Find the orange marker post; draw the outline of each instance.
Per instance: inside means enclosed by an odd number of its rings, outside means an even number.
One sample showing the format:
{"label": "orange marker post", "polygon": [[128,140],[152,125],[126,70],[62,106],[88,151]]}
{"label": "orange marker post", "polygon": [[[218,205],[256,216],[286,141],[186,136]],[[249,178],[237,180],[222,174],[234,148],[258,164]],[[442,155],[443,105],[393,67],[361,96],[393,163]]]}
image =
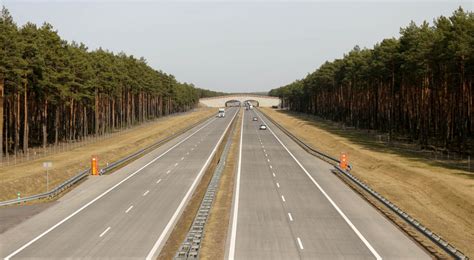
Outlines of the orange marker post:
{"label": "orange marker post", "polygon": [[91,161],[91,174],[94,175],[99,175],[98,163],[98,159],[96,155],[92,156]]}
{"label": "orange marker post", "polygon": [[347,154],[345,153],[341,153],[340,159],[340,163],[339,165],[341,169],[346,170],[348,167],[348,161]]}

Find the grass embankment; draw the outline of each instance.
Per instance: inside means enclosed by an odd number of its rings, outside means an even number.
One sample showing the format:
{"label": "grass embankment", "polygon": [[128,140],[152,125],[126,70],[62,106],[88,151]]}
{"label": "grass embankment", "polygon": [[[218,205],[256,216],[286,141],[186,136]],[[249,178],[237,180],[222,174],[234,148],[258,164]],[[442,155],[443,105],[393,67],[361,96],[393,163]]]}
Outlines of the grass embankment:
{"label": "grass embankment", "polygon": [[236,126],[236,123],[240,117],[238,117],[231,126],[225,136],[218,148],[204,174],[180,217],[176,223],[174,228],[160,252],[160,253],[157,259],[164,260],[173,259],[179,247],[186,237],[187,234],[199,209],[201,203],[204,197],[215,170],[219,161],[220,156],[221,156],[231,129]]}
{"label": "grass embankment", "polygon": [[217,259],[224,259],[225,256],[226,240],[228,232],[233,198],[234,191],[235,171],[236,164],[238,157],[240,137],[240,133],[241,117],[237,122],[235,130],[232,137],[232,142],[226,162],[217,190],[216,196],[207,221],[200,251],[200,259],[206,260]]}
{"label": "grass embankment", "polygon": [[352,173],[432,230],[453,244],[469,256],[474,256],[474,206],[474,174],[465,171],[440,165],[414,153],[387,146],[379,143],[367,136],[366,131],[356,130],[342,130],[330,122],[317,119],[313,117],[294,113],[263,108],[262,111],[297,136],[317,149],[334,156],[338,156],[342,152],[347,152],[349,160],[354,168]]}
{"label": "grass embankment", "polygon": [[175,116],[166,117],[137,126],[121,134],[115,135],[105,139],[79,147],[69,151],[44,157],[40,159],[19,164],[12,167],[4,167],[0,169],[0,201],[16,198],[17,192],[21,192],[22,197],[44,192],[46,189],[46,177],[45,171],[42,166],[42,162],[47,161],[51,161],[53,166],[49,173],[49,185],[50,189],[63,182],[89,166],[91,155],[98,155],[100,167],[105,166],[107,162],[112,162],[134,152],[189,126],[215,113],[215,109],[199,109],[198,111]]}

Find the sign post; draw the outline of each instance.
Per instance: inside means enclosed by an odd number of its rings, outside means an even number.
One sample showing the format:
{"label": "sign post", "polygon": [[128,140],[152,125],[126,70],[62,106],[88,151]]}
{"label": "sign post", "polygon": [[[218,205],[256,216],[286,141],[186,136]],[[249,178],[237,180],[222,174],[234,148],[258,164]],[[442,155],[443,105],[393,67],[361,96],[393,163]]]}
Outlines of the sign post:
{"label": "sign post", "polygon": [[52,166],[52,162],[43,162],[43,168],[47,169],[46,170],[46,192],[50,191],[49,190],[49,170]]}
{"label": "sign post", "polygon": [[91,159],[91,174],[94,175],[99,175],[98,164],[98,159],[96,155],[93,155]]}

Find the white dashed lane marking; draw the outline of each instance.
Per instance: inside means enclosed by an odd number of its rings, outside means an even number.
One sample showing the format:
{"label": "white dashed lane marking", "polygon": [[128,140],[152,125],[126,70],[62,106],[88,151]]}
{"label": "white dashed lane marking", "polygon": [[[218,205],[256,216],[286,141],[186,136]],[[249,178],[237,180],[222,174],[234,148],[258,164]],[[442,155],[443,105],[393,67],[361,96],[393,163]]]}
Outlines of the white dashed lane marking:
{"label": "white dashed lane marking", "polygon": [[135,206],[132,205],[124,212],[127,213]]}
{"label": "white dashed lane marking", "polygon": [[156,181],[156,184],[159,184],[161,181],[161,179],[160,179]]}
{"label": "white dashed lane marking", "polygon": [[179,163],[175,163],[174,167],[175,165],[175,168],[178,164]]}
{"label": "white dashed lane marking", "polygon": [[292,217],[291,213],[288,213],[288,218],[289,216],[290,221],[293,221],[293,217]]}
{"label": "white dashed lane marking", "polygon": [[98,236],[100,237],[104,236],[111,228],[112,227],[109,227]]}
{"label": "white dashed lane marking", "polygon": [[149,192],[149,190],[147,190],[144,194],[143,192],[143,196],[146,196]]}
{"label": "white dashed lane marking", "polygon": [[181,160],[184,160],[184,157],[182,157]]}
{"label": "white dashed lane marking", "polygon": [[273,171],[272,173],[273,177],[276,177],[275,173]]}
{"label": "white dashed lane marking", "polygon": [[286,202],[285,198],[282,194],[281,197],[281,198],[283,202]]}
{"label": "white dashed lane marking", "polygon": [[280,186],[278,182],[276,184],[279,189],[280,187]]}
{"label": "white dashed lane marking", "polygon": [[268,166],[272,169],[272,165]]}
{"label": "white dashed lane marking", "polygon": [[169,170],[165,173],[168,174],[172,171],[170,170]]}
{"label": "white dashed lane marking", "polygon": [[304,249],[301,239],[298,237],[297,239],[300,249],[303,250]]}

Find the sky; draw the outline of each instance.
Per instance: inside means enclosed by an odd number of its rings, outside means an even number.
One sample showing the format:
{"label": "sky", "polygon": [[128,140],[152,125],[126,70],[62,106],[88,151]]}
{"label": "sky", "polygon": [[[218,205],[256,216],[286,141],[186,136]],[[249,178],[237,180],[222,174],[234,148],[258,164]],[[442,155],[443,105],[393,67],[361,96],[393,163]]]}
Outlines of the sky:
{"label": "sky", "polygon": [[449,16],[460,6],[469,11],[473,11],[474,0],[468,1],[447,0],[443,1],[410,0],[394,1],[231,1],[60,1],[22,1],[0,0],[0,5],[7,6],[18,26],[30,22],[41,24],[45,21],[53,25],[63,39],[84,43],[92,50],[100,47],[115,52],[123,51],[127,54],[145,58],[153,68],[172,74],[181,82],[194,83],[197,87],[226,92],[262,92],[288,84],[314,71],[327,60],[339,59],[356,45],[369,48],[384,38],[398,37],[400,28],[408,25],[412,20],[418,24],[426,20],[431,23],[437,16]]}

